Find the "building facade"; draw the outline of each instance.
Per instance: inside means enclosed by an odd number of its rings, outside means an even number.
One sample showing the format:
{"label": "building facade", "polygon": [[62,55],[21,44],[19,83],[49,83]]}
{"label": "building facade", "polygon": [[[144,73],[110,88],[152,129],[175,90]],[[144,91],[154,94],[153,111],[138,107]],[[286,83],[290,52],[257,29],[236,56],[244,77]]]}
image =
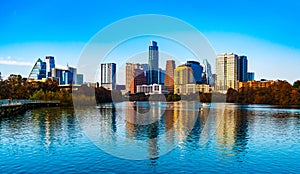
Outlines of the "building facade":
{"label": "building facade", "polygon": [[141,69],[134,69],[134,73],[133,77],[131,81],[130,89],[130,93],[133,94],[137,92],[137,86],[140,85],[145,85],[146,83],[146,77],[145,72]]}
{"label": "building facade", "polygon": [[46,63],[44,62],[39,58],[36,62],[31,71],[28,77],[29,79],[40,80],[43,78],[46,78]]}
{"label": "building facade", "polygon": [[236,79],[240,82],[247,82],[248,80],[248,63],[247,56],[238,56],[237,67],[237,71],[238,79]]}
{"label": "building facade", "polygon": [[247,76],[248,81],[253,81],[255,79],[255,75],[254,72],[249,72],[248,71]]}
{"label": "building facade", "polygon": [[114,63],[105,63],[100,65],[100,76],[101,86],[107,89],[111,90],[115,89],[116,81],[116,64]]}
{"label": "building facade", "polygon": [[158,49],[157,42],[153,41],[150,41],[149,50],[149,59],[148,57],[149,72],[147,78],[147,83],[150,84],[159,84],[159,54]]}
{"label": "building facade", "polygon": [[46,64],[46,76],[48,77],[52,77],[51,72],[52,72],[52,68],[55,68],[55,60],[53,56],[46,56],[45,60],[44,60]]}
{"label": "building facade", "polygon": [[192,68],[194,83],[197,84],[202,84],[202,78],[203,68],[200,64],[199,62],[195,61],[187,61],[186,65],[191,67]]}
{"label": "building facade", "polygon": [[175,66],[175,61],[173,60],[167,60],[166,63],[166,71],[164,79],[164,85],[168,87],[168,91],[172,93],[174,93],[174,72],[175,68],[176,64]]}
{"label": "building facade", "polygon": [[166,86],[159,84],[152,84],[150,85],[137,85],[137,93],[145,93],[146,95],[153,94],[167,94],[168,92],[168,90]]}
{"label": "building facade", "polygon": [[214,83],[214,80],[212,72],[211,64],[209,63],[207,59],[204,59],[203,62],[204,69],[204,73],[206,81],[202,83],[208,84],[211,85],[215,84]]}
{"label": "building facade", "polygon": [[215,81],[216,91],[220,93],[227,93],[227,90],[230,88],[237,90],[238,84],[238,68],[237,64],[238,60],[238,56],[236,54],[230,53],[228,54],[221,54],[217,56],[216,61],[216,79]]}

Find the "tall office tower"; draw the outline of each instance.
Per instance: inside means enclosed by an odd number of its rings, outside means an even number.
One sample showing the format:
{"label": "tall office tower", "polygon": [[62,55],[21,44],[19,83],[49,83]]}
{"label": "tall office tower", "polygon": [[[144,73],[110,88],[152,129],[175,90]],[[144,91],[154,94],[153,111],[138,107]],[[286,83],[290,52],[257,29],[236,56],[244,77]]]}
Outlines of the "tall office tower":
{"label": "tall office tower", "polygon": [[216,85],[216,91],[225,94],[229,88],[232,88],[237,90],[237,67],[238,57],[236,54],[230,53],[228,54],[221,54],[217,56],[216,61],[216,81],[215,79]]}
{"label": "tall office tower", "polygon": [[113,90],[114,88],[115,90],[116,82],[116,64],[114,63],[104,63],[106,64],[101,64],[100,68],[101,78],[100,77],[101,82],[101,86],[107,89]]}
{"label": "tall office tower", "polygon": [[148,58],[149,72],[147,78],[147,83],[150,84],[159,84],[159,71],[158,66],[159,68],[158,62],[159,56],[157,42],[153,41],[150,41],[149,52],[149,60]]}
{"label": "tall office tower", "polygon": [[77,78],[77,69],[73,67],[70,67],[68,64],[67,66],[67,70],[71,72],[72,74],[71,73],[72,77],[69,78],[72,79],[71,82],[71,84],[77,84],[77,80],[76,82]]}
{"label": "tall office tower", "polygon": [[174,75],[175,65],[175,61],[173,60],[167,60],[166,63],[166,73],[164,79],[164,85],[168,87],[168,91],[172,93],[174,92]]}
{"label": "tall office tower", "polygon": [[248,72],[247,75],[248,73],[247,77],[248,75],[247,80],[249,81],[253,81],[255,79],[255,75],[254,72]]}
{"label": "tall office tower", "polygon": [[131,91],[131,87],[132,81],[134,78],[134,70],[137,69],[142,69],[141,65],[140,64],[130,63],[126,63],[126,84],[125,88],[126,86],[126,91]]}
{"label": "tall office tower", "polygon": [[46,75],[47,77],[51,77],[51,74],[52,68],[55,68],[55,61],[53,56],[46,56],[45,60],[44,60],[46,64]]}
{"label": "tall office tower", "polygon": [[237,73],[238,77],[237,77],[239,82],[247,82],[248,80],[248,63],[247,56],[238,56],[237,69]]}
{"label": "tall office tower", "polygon": [[202,78],[203,68],[200,64],[199,62],[195,61],[187,61],[186,65],[191,67],[193,71],[193,76],[195,85],[196,84],[201,84],[202,82]]}
{"label": "tall office tower", "polygon": [[206,81],[207,82],[203,82],[203,83],[211,85],[215,84],[214,83],[214,81],[212,73],[211,66],[207,59],[204,59],[203,62],[204,69],[204,73]]}
{"label": "tall office tower", "polygon": [[31,71],[28,77],[29,79],[40,80],[43,78],[46,78],[46,63],[44,62],[39,58],[36,62]]}

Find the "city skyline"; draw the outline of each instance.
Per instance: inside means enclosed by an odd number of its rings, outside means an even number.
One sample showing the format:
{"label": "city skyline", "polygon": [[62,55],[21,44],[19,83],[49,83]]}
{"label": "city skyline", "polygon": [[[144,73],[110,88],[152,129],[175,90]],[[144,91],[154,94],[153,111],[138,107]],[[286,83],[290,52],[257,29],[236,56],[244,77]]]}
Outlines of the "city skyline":
{"label": "city skyline", "polygon": [[[270,4],[267,2],[253,1],[245,3],[238,3],[240,1],[220,2],[216,5],[211,2],[201,2],[191,1],[187,3],[178,4],[174,3],[158,3],[155,10],[148,6],[146,2],[140,2],[128,4],[124,2],[119,2],[121,6],[115,6],[113,2],[109,2],[101,3],[101,6],[95,2],[88,5],[78,2],[74,3],[71,9],[68,2],[31,2],[19,1],[15,3],[12,1],[1,3],[1,7],[0,20],[3,25],[0,29],[0,68],[2,76],[6,77],[13,73],[19,73],[24,76],[28,75],[33,65],[37,58],[49,55],[56,57],[56,65],[64,65],[68,64],[76,66],[82,49],[92,36],[104,27],[116,21],[129,16],[153,13],[172,16],[188,22],[204,34],[215,50],[217,54],[228,52],[232,52],[239,55],[245,55],[253,62],[249,67],[249,71],[256,71],[256,79],[280,79],[287,80],[292,83],[299,78],[297,70],[297,66],[299,63],[300,47],[298,31],[299,31],[299,25],[297,21],[299,17],[297,10],[300,6],[299,1],[274,2]],[[222,9],[228,8],[235,9],[236,13],[221,13]],[[175,47],[171,47],[174,51],[176,57],[182,57]],[[52,12],[48,14],[44,12],[45,7],[51,8]],[[116,10],[116,15],[108,15],[111,9]],[[159,42],[162,47],[166,47],[162,41],[153,38]],[[120,54],[121,58],[128,57],[133,54],[125,55]],[[271,62],[271,66],[266,67],[265,65]],[[212,67],[215,67],[215,63],[211,61]],[[30,5],[30,8],[24,8],[25,5]],[[124,6],[128,10],[121,10]],[[283,58],[288,61],[282,62]],[[70,15],[59,15],[65,13]],[[278,71],[278,69],[283,69],[283,71]],[[142,43],[140,40],[137,45]],[[83,13],[76,13],[80,11]]]}

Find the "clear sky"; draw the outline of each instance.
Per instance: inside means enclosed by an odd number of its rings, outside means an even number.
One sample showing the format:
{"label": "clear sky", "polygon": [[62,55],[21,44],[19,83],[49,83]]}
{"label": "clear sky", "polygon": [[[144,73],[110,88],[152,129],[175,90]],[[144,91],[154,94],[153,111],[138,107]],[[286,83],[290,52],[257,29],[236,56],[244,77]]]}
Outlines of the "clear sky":
{"label": "clear sky", "polygon": [[[5,76],[15,73],[28,76],[33,64],[40,56],[43,60],[46,55],[54,55],[58,66],[69,64],[76,66],[80,53],[86,43],[102,28],[118,20],[135,15],[148,14],[160,14],[175,17],[187,22],[197,28],[209,41],[217,54],[231,52],[248,56],[249,70],[255,72],[257,81],[262,78],[271,79],[283,79],[292,82],[300,78],[300,33],[300,22],[300,1],[294,0],[277,1],[245,0],[239,0],[213,1],[209,0],[181,1],[170,0],[158,1],[89,1],[64,1],[60,0],[44,1],[32,1],[13,0],[0,2],[0,71]],[[145,51],[147,51],[148,41],[145,45]],[[169,45],[160,45],[162,49]],[[167,52],[172,54],[172,49]]]}

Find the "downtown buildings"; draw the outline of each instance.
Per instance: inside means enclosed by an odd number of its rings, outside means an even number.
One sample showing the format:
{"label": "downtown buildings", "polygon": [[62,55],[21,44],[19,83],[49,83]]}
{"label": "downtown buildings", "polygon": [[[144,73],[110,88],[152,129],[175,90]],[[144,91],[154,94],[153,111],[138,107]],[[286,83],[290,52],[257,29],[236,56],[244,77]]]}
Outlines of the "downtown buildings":
{"label": "downtown buildings", "polygon": [[239,86],[239,82],[246,82],[250,80],[254,80],[254,73],[252,73],[248,72],[248,61],[246,56],[239,56],[233,53],[224,53],[226,54],[221,54],[217,56],[216,61],[216,76],[215,83],[216,91],[220,93],[227,93],[227,90],[230,88],[237,90]]}
{"label": "downtown buildings", "polygon": [[104,63],[100,65],[100,82],[101,86],[107,89],[112,90],[116,88],[116,64],[114,63]]}
{"label": "downtown buildings", "polygon": [[43,62],[39,57],[38,59],[34,65],[28,77],[29,82],[30,81],[46,81],[47,78],[51,78],[56,79],[59,83],[59,85],[79,85],[83,84],[83,74],[77,74],[77,69],[68,65],[67,66],[67,67],[63,69],[55,67],[55,60],[53,56],[46,56],[45,60]]}

